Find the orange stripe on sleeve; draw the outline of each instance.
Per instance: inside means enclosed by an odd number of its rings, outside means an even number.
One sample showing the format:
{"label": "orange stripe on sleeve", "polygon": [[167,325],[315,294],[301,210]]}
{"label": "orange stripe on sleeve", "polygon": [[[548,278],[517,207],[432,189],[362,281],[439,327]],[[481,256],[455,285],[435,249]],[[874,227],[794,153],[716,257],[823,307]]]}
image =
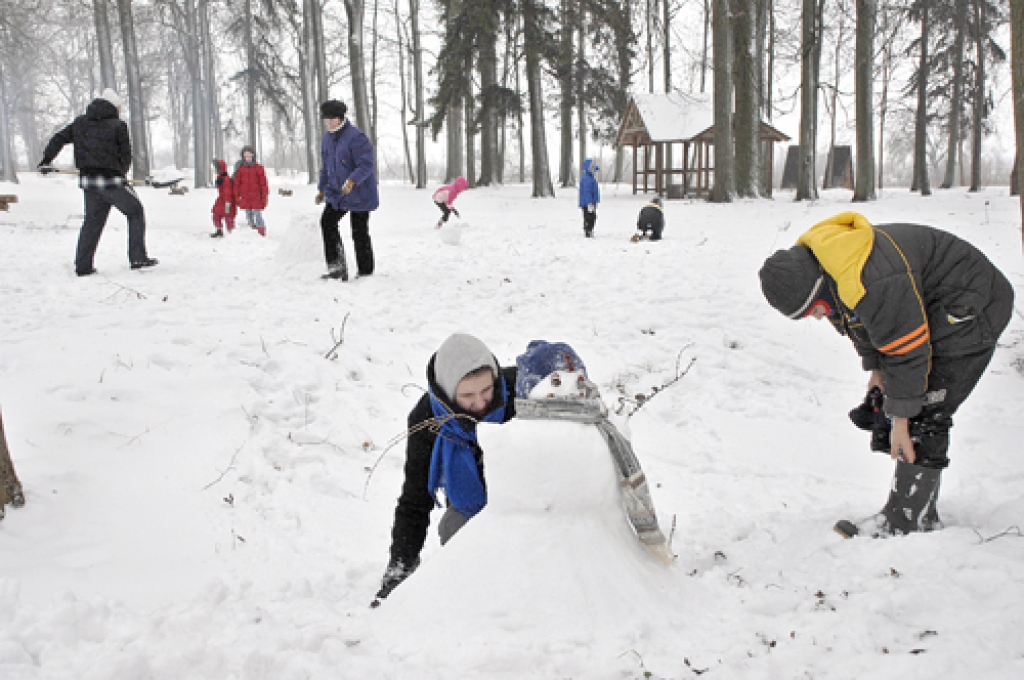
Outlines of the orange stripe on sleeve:
{"label": "orange stripe on sleeve", "polygon": [[906,353],[917,347],[928,340],[929,336],[927,323],[924,323],[913,331],[890,343],[880,348],[879,351],[888,354],[898,355]]}

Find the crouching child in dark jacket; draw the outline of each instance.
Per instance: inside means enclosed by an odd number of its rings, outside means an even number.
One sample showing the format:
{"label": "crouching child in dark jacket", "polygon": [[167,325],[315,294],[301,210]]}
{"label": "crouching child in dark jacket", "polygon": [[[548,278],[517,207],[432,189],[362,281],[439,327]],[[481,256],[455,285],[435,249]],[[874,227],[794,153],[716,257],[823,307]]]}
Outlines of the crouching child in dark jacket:
{"label": "crouching child in dark jacket", "polygon": [[953,414],[972,392],[992,358],[998,338],[1012,316],[1014,292],[1009,281],[976,247],[952,234],[926,226],[911,224],[884,224],[873,226],[861,214],[846,212],[818,224],[799,237],[797,245],[769,256],[760,272],[763,293],[771,305],[789,318],[828,318],[837,331],[851,339],[866,371],[870,371],[868,405],[872,402],[875,387],[884,396],[883,411],[891,423],[887,448],[897,463],[889,500],[879,513],[857,523],[841,520],[835,529],[848,538],[859,533],[881,536],[942,528],[936,507],[941,471],[948,466],[949,433]]}
{"label": "crouching child in dark jacket", "polygon": [[638,231],[631,240],[635,242],[642,240],[657,241],[661,240],[664,227],[664,219],[662,199],[656,196],[652,201],[644,206],[639,213],[637,227]]}
{"label": "crouching child in dark jacket", "polygon": [[[395,512],[389,562],[373,607],[386,597],[420,565],[419,556],[425,542],[431,513],[435,506],[446,508],[437,527],[442,546],[487,504],[487,496],[482,451],[477,442],[477,423],[505,423],[513,418],[516,375],[515,367],[500,368],[493,354],[478,338],[464,334],[454,334],[443,343],[427,364],[428,390],[409,414],[405,479]],[[438,490],[444,490],[445,506],[439,501]]]}

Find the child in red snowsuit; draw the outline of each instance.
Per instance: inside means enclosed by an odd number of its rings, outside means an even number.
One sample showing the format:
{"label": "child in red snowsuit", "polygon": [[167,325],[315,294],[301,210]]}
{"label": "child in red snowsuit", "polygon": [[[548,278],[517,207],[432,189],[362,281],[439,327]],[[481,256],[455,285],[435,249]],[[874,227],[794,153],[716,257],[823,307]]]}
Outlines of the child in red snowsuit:
{"label": "child in red snowsuit", "polygon": [[235,228],[235,218],[238,209],[234,196],[234,183],[227,171],[226,161],[217,159],[213,163],[217,170],[217,178],[215,183],[218,189],[218,196],[211,211],[215,230],[211,237],[218,238],[224,236],[223,228],[225,224],[229,233]]}
{"label": "child in red snowsuit", "polygon": [[266,230],[263,218],[262,211],[267,207],[269,190],[264,167],[255,160],[255,149],[251,146],[247,145],[242,148],[241,157],[236,166],[233,178],[234,182],[235,198],[239,208],[245,211],[248,224],[262,236],[266,236]]}
{"label": "child in red snowsuit", "polygon": [[453,204],[458,195],[468,188],[468,182],[465,177],[459,175],[452,184],[439,187],[432,196],[433,200],[442,213],[442,216],[435,228],[441,228],[448,220],[451,213],[460,216]]}

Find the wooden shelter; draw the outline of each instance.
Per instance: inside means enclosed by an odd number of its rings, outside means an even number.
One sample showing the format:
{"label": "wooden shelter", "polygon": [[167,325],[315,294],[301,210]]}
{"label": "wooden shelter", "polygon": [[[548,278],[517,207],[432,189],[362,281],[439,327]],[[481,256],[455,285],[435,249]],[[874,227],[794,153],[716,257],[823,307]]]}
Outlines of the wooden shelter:
{"label": "wooden shelter", "polygon": [[[714,144],[714,122],[712,97],[710,93],[694,94],[673,92],[661,94],[656,93],[636,95],[630,99],[616,139],[616,145],[633,148],[633,193],[653,191],[664,198],[679,198],[690,196],[704,196],[710,193],[714,178],[713,148]],[[762,121],[760,129],[763,193],[771,194],[774,142],[788,141],[789,137]]]}

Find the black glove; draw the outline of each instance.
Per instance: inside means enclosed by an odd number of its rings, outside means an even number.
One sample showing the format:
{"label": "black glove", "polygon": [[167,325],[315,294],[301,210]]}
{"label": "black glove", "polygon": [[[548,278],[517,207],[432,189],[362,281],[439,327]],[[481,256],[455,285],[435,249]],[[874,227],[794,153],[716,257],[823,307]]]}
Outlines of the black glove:
{"label": "black glove", "polygon": [[41,161],[37,167],[38,171],[42,174],[48,174],[59,170],[45,161]]}
{"label": "black glove", "polygon": [[408,566],[400,559],[393,558],[389,563],[385,571],[380,589],[376,595],[371,607],[375,607],[379,606],[381,600],[385,599],[393,590],[418,568],[420,561],[418,556],[413,563]]}
{"label": "black glove", "polygon": [[451,207],[450,210],[452,213],[461,218],[461,216],[459,212],[453,207]]}
{"label": "black glove", "polygon": [[850,419],[860,429],[873,432],[870,447],[872,451],[889,453],[890,449],[890,436],[891,424],[883,409],[884,396],[880,388],[875,386],[867,393],[863,402],[857,407],[849,412]]}

